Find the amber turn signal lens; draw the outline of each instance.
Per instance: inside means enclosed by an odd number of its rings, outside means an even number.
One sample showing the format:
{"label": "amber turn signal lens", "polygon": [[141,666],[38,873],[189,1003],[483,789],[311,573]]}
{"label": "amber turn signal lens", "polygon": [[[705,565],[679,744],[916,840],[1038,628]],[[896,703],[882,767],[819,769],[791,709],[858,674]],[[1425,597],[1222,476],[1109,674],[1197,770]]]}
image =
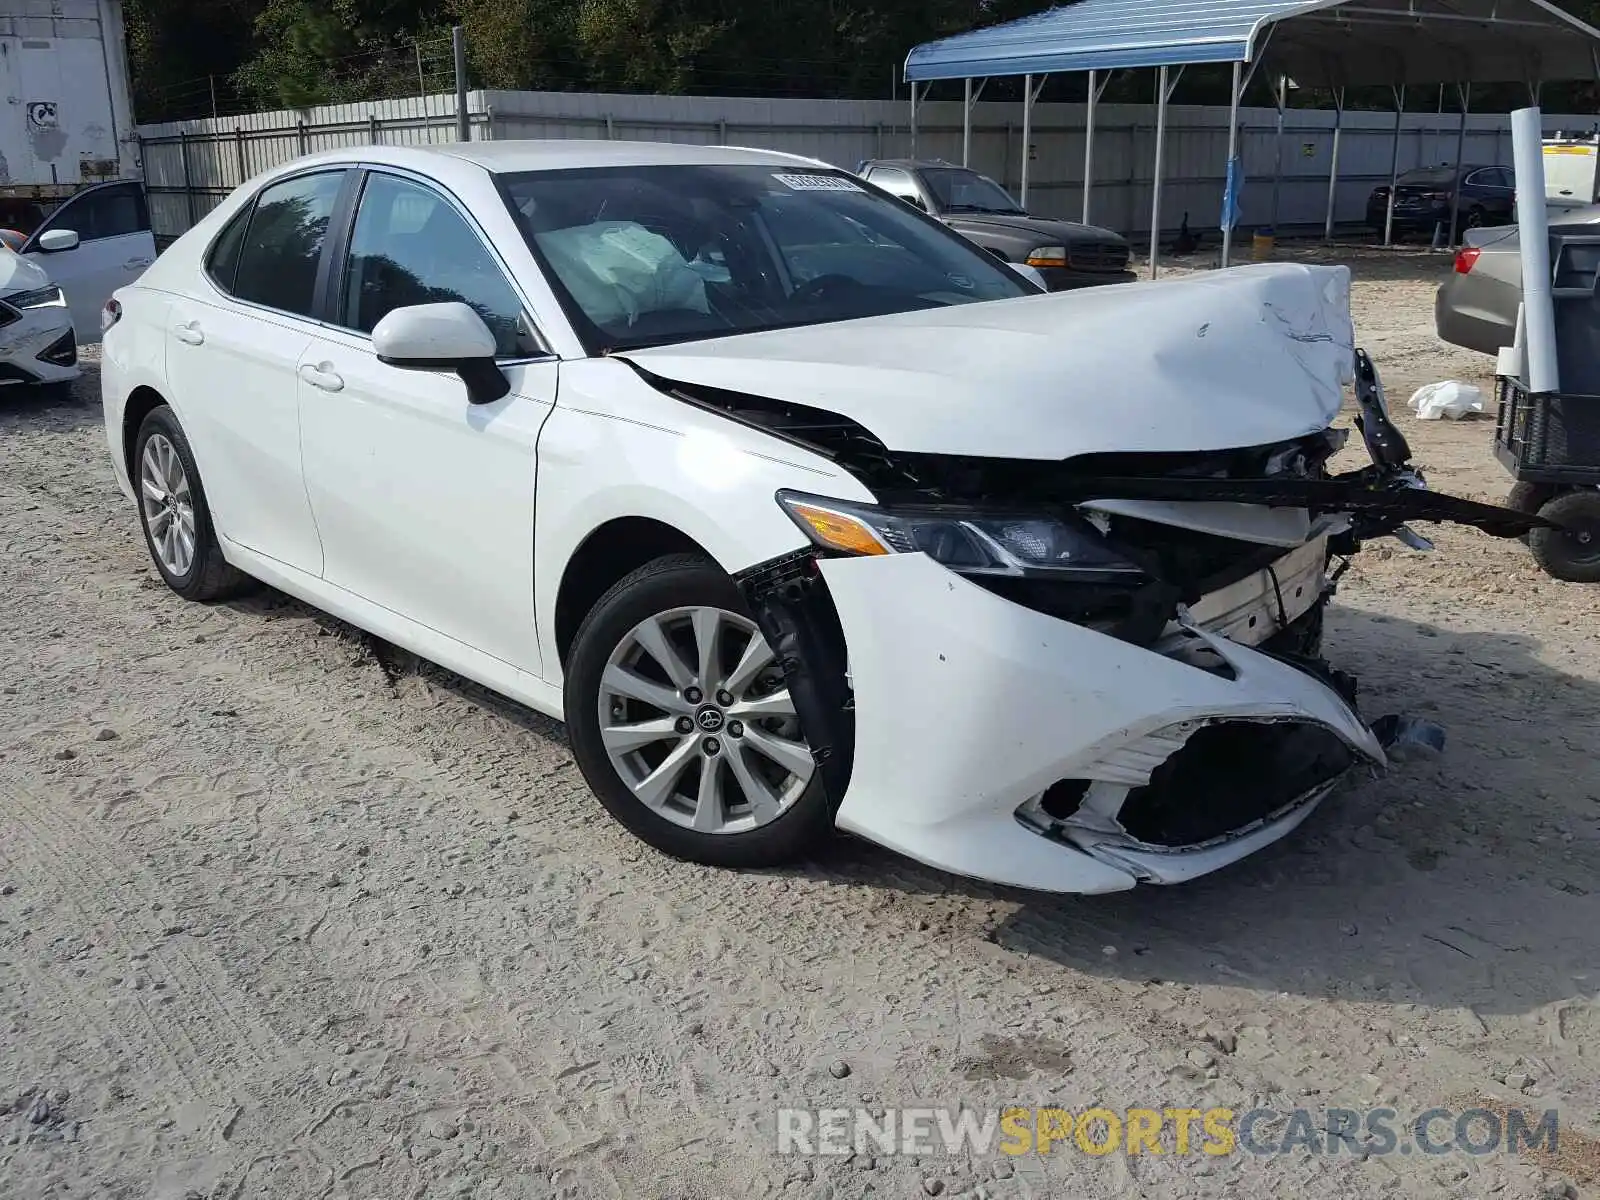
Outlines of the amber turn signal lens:
{"label": "amber turn signal lens", "polygon": [[835,512],[799,503],[790,503],[790,510],[813,531],[818,541],[830,549],[856,555],[883,555],[889,552],[868,526],[858,519]]}

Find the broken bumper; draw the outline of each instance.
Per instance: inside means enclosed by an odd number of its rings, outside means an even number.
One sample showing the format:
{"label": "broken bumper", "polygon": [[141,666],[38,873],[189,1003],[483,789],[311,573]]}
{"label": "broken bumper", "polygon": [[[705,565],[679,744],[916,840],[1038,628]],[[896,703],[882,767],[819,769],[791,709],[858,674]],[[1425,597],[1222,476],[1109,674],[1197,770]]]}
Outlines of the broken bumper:
{"label": "broken bumper", "polygon": [[[837,826],[929,865],[998,883],[1046,891],[1096,893],[1129,889],[1139,882],[1177,883],[1228,865],[1293,831],[1330,789],[1343,768],[1362,759],[1382,764],[1384,752],[1369,728],[1330,686],[1279,659],[1205,632],[1192,634],[1212,652],[1213,669],[1204,669],[1001,599],[920,553],[821,562],[845,637],[855,704],[855,748],[850,781],[837,814]],[[1165,782],[1204,730],[1243,731],[1238,745],[1250,747],[1255,729],[1279,751],[1280,734],[1310,731],[1344,757],[1339,770],[1298,777],[1283,796],[1262,801],[1241,823],[1187,845],[1149,836],[1148,827],[1183,829],[1184,824],[1150,816],[1183,804],[1183,774]],[[1081,795],[1078,808],[1059,821],[1041,813],[1041,799],[1064,783]],[[1130,833],[1117,818],[1140,804],[1143,838]]]}

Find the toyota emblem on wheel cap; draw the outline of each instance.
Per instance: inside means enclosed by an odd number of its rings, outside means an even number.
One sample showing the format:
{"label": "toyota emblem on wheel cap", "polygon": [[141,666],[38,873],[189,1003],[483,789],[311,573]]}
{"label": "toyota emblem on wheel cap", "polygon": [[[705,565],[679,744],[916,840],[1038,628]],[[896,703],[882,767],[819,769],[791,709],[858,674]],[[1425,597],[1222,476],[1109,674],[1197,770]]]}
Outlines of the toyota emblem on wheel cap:
{"label": "toyota emblem on wheel cap", "polygon": [[717,709],[709,706],[700,710],[696,718],[697,723],[702,731],[709,733],[715,733],[723,727],[724,721],[723,714]]}

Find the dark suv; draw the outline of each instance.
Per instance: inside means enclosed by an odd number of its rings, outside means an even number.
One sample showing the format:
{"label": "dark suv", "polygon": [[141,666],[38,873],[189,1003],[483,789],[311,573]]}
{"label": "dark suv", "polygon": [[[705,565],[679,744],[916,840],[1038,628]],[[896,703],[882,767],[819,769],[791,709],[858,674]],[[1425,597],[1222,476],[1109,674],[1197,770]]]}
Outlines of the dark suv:
{"label": "dark suv", "polygon": [[1116,232],[1074,222],[1030,216],[999,184],[975,171],[938,160],[885,159],[864,161],[855,172],[871,184],[931,215],[1004,260],[1034,266],[1052,291],[1132,281],[1129,244]]}

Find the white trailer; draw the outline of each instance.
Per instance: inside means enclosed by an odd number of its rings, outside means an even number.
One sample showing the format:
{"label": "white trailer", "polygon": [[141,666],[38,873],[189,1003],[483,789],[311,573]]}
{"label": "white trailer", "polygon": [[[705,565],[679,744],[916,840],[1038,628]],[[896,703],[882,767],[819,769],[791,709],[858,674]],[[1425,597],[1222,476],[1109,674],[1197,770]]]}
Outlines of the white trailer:
{"label": "white trailer", "polygon": [[138,176],[121,0],[0,0],[0,157],[0,189],[39,189],[38,196],[59,198],[87,184]]}
{"label": "white trailer", "polygon": [[[135,135],[121,0],[0,0],[0,244],[37,264],[64,293],[80,342],[98,338],[100,308],[114,290],[136,279],[155,257]],[[0,324],[7,320],[6,298],[0,295]]]}

